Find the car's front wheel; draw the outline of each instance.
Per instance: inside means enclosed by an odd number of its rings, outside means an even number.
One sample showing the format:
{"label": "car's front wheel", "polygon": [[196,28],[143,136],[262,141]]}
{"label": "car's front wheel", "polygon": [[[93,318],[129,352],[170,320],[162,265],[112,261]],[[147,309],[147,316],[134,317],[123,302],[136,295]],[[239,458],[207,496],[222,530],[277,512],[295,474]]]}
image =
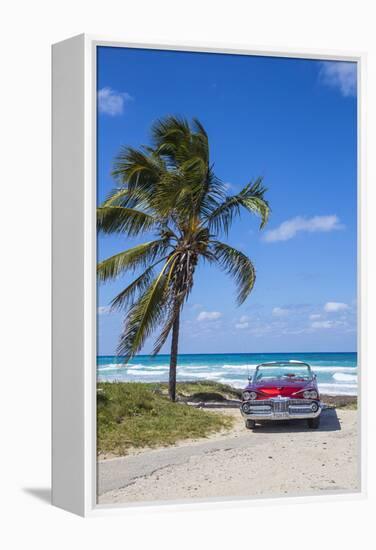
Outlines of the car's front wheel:
{"label": "car's front wheel", "polygon": [[254,420],[248,419],[247,418],[245,425],[247,429],[255,429],[256,425],[256,422]]}
{"label": "car's front wheel", "polygon": [[308,427],[311,429],[318,429],[320,425],[320,416],[313,418],[308,419],[307,424],[308,422]]}

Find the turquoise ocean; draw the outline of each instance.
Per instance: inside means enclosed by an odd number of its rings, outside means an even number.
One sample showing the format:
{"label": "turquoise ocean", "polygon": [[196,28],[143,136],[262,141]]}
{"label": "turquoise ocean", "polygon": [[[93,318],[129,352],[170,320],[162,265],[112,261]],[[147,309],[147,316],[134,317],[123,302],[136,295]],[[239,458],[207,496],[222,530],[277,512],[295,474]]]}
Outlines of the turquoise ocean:
{"label": "turquoise ocean", "polygon": [[[320,392],[331,395],[357,395],[357,356],[356,352],[340,353],[291,353],[192,354],[179,354],[177,377],[178,381],[188,381],[211,380],[227,384],[237,388],[243,388],[247,383],[247,376],[251,374],[257,364],[265,362],[283,360],[298,360],[308,362],[316,374]],[[148,382],[163,382],[168,380],[169,360],[169,355],[160,355],[153,357],[146,355],[138,355],[125,365],[121,357],[115,356],[97,356],[97,381]]]}

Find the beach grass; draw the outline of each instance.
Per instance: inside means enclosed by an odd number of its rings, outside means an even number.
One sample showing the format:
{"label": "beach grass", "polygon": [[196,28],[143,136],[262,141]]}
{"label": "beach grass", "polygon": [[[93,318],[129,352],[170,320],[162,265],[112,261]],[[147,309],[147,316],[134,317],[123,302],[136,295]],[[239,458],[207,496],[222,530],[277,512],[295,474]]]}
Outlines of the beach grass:
{"label": "beach grass", "polygon": [[[217,382],[208,380],[202,381],[195,381],[181,382],[177,384],[177,395],[178,399],[193,401],[218,401],[218,402],[231,399],[240,399],[241,397],[242,391],[233,387],[232,386]],[[168,395],[168,386],[166,382],[158,384],[159,389],[164,395]]]}
{"label": "beach grass", "polygon": [[335,396],[321,395],[322,400],[327,407],[345,410],[357,410],[358,404],[357,396],[339,395]]}
{"label": "beach grass", "polygon": [[122,383],[100,382],[97,387],[97,440],[98,454],[111,454],[119,456],[125,455],[132,448],[151,447],[173,445],[178,441],[186,439],[206,437],[213,433],[231,428],[235,420],[230,416],[189,406],[182,399],[195,399],[195,395],[215,394],[220,395],[225,399],[236,394],[236,390],[210,382],[200,383],[177,383],[177,393],[181,400],[174,403],[168,399],[168,384]]}

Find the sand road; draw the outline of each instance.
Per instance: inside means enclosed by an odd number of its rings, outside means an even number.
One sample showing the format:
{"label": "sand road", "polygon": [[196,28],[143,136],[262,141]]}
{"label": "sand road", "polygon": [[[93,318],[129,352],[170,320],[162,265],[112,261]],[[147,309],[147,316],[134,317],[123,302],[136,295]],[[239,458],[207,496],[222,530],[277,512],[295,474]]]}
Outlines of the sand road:
{"label": "sand road", "polygon": [[199,499],[317,494],[324,492],[354,492],[359,490],[357,429],[357,410],[326,409],[322,413],[320,430],[308,430],[304,421],[278,422],[265,424],[254,431],[246,430],[238,411],[227,410],[223,413],[235,415],[236,424],[231,432],[214,436],[208,439],[186,442],[172,447],[150,450],[120,458],[103,460],[98,463],[98,504],[106,504]]}

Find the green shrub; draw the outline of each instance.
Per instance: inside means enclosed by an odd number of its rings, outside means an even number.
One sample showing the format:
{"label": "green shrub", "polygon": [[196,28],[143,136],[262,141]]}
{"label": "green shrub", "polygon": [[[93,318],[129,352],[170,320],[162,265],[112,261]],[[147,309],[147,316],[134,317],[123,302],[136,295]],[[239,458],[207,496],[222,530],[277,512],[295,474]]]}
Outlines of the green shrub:
{"label": "green shrub", "polygon": [[[122,383],[99,383],[97,395],[97,444],[99,453],[110,452],[117,455],[125,455],[129,448],[148,447],[173,444],[182,439],[205,437],[214,432],[224,429],[229,429],[233,423],[233,419],[229,416],[214,412],[195,408],[184,403],[180,402],[173,403],[167,399],[165,385],[161,384],[129,383]],[[178,384],[178,394],[188,396],[188,384]],[[193,393],[199,393],[204,390],[208,391],[208,387],[204,384],[197,385],[193,384]]]}

